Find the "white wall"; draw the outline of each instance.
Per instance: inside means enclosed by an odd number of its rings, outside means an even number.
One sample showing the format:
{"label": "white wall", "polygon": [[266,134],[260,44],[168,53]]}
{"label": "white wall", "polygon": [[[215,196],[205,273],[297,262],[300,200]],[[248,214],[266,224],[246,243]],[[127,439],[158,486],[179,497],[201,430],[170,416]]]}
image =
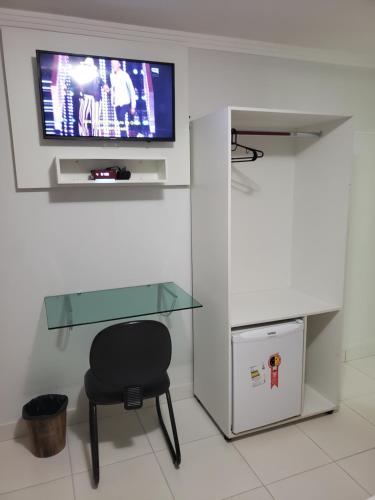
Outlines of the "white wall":
{"label": "white wall", "polygon": [[[59,349],[57,334],[46,329],[43,302],[44,295],[77,290],[87,290],[151,282],[173,280],[189,290],[191,269],[190,256],[190,209],[188,188],[151,188],[87,190],[80,188],[45,191],[16,192],[9,126],[7,115],[2,68],[0,69],[0,167],[0,226],[1,230],[0,259],[0,332],[1,338],[0,361],[0,424],[18,419],[23,403],[33,396],[46,391],[58,390],[71,396],[71,406],[75,406],[87,365],[90,342],[99,326],[81,327],[72,331],[66,350]],[[274,107],[344,114],[354,112],[356,128],[360,130],[374,129],[375,93],[375,77],[372,72],[317,64],[194,49],[190,51],[190,115],[194,118],[227,104],[263,107]],[[191,354],[192,350],[190,312],[174,314],[170,317],[174,349],[171,377],[173,385],[191,385]],[[98,265],[98,255],[109,260],[103,265]],[[369,268],[374,269],[374,262],[368,262]],[[30,164],[31,169],[39,166]]]}
{"label": "white wall", "polygon": [[309,63],[276,58],[191,49],[189,60],[190,84],[190,113],[192,119],[225,105],[287,109],[337,114],[355,114],[355,128],[360,131],[375,128],[375,94],[374,90],[375,70],[354,69],[326,64]]}
{"label": "white wall", "polygon": [[[190,215],[189,192],[188,188],[166,188],[143,187],[126,189],[106,187],[100,189],[80,188],[64,188],[47,191],[16,191],[9,126],[4,88],[3,70],[0,66],[0,202],[1,252],[0,265],[0,424],[18,419],[22,404],[31,397],[49,391],[64,391],[71,397],[70,406],[74,407],[82,386],[84,372],[88,366],[88,354],[92,337],[106,324],[74,328],[64,351],[59,348],[57,332],[47,330],[43,300],[44,296],[79,290],[91,290],[164,281],[174,281],[187,290],[191,288],[190,265]],[[174,386],[190,384],[192,367],[191,312],[180,312],[166,319],[173,337],[173,359],[170,373]],[[29,169],[37,169],[39,164],[29,163]],[[25,134],[28,134],[28,123],[25,117]]]}
{"label": "white wall", "polygon": [[354,171],[352,187],[351,206],[349,221],[348,255],[346,275],[346,282],[344,328],[344,345],[346,349],[346,356],[348,360],[364,357],[375,354],[375,328],[373,318],[373,314],[375,303],[375,197],[375,132],[369,133],[356,133],[355,141],[356,160],[354,164]]}

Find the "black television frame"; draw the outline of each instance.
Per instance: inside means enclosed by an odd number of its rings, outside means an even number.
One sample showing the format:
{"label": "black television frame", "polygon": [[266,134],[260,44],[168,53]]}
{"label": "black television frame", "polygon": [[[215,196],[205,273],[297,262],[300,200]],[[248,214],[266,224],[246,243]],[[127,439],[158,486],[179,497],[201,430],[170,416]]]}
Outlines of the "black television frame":
{"label": "black television frame", "polygon": [[[36,53],[37,68],[39,88],[39,100],[42,122],[42,131],[44,139],[55,140],[69,140],[74,141],[78,140],[89,141],[109,141],[132,142],[145,142],[149,143],[156,142],[176,142],[176,134],[175,129],[176,125],[175,104],[175,63],[144,60],[121,57],[100,56],[88,54],[80,54],[58,51],[41,50],[37,48]],[[171,109],[172,115],[172,136],[167,138],[147,137],[109,137],[87,136],[63,136],[46,134],[46,121],[44,105],[41,73],[40,56],[42,54],[65,55],[69,56],[86,58],[87,57],[91,57],[95,59],[102,59],[111,60],[115,59],[125,61],[150,64],[165,65],[171,67],[172,85],[172,105]]]}

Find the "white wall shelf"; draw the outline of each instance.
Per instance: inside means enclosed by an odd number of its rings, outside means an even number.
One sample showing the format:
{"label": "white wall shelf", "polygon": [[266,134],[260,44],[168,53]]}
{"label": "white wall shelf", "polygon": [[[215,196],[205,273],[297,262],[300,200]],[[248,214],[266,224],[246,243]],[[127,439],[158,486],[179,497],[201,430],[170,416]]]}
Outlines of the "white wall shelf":
{"label": "white wall shelf", "polygon": [[[280,110],[228,107],[196,120],[192,123],[192,180],[192,223],[193,293],[206,307],[194,313],[194,392],[225,435],[232,439],[232,367],[231,328],[305,317],[305,402],[302,414],[293,421],[339,408],[339,369],[341,346],[341,312],[343,293],[348,205],[353,147],[353,135],[350,117]],[[264,151],[264,157],[250,163],[231,163],[231,128],[242,130],[299,132],[316,131],[322,133],[318,136],[289,137],[241,135],[239,143]]]}
{"label": "white wall shelf", "polygon": [[[115,159],[106,157],[96,158],[83,158],[79,159],[75,158],[67,158],[55,157],[57,186],[93,186],[100,187],[104,186],[149,185],[164,185],[167,181],[167,163],[166,159]],[[116,180],[112,182],[107,182],[97,181],[90,179],[90,171],[93,169],[103,169],[114,166],[125,167],[131,172],[131,176],[129,180]]]}

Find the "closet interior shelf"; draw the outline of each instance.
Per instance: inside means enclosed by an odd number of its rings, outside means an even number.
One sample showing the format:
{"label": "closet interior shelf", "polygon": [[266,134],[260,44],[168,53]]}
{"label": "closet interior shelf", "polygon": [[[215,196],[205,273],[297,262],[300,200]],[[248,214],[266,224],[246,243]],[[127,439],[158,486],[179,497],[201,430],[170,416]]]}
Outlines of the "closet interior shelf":
{"label": "closet interior shelf", "polygon": [[253,135],[274,136],[297,137],[307,137],[311,136],[316,137],[321,137],[323,132],[319,131],[315,132],[311,131],[298,132],[294,131],[268,131],[246,130],[242,130],[232,129],[232,134],[239,135]]}

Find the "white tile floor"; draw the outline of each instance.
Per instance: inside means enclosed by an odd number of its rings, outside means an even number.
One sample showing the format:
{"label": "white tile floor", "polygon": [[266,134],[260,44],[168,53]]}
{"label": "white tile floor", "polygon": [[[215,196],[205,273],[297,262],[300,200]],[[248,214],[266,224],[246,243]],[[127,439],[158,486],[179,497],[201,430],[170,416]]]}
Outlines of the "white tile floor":
{"label": "white tile floor", "polygon": [[182,449],[182,464],[179,470],[174,469],[159,428],[154,408],[147,408],[118,416],[107,416],[99,421],[101,473],[100,485],[97,490],[92,489],[90,479],[90,453],[87,423],[75,425],[68,428],[67,446],[63,452],[49,459],[37,459],[29,453],[26,439],[0,442],[0,500],[122,500],[307,500],[364,500],[375,494],[375,357],[344,363],[342,388],[343,402],[339,412],[227,443],[195,399],[178,400],[174,405]]}

